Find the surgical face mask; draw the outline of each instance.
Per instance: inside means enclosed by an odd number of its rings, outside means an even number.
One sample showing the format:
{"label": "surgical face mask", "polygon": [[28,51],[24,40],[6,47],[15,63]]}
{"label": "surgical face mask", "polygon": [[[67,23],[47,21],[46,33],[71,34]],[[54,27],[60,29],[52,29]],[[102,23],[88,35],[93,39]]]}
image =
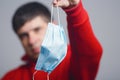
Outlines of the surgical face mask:
{"label": "surgical face mask", "polygon": [[51,17],[51,21],[52,22],[48,23],[48,27],[43,41],[41,46],[41,50],[36,64],[35,69],[37,70],[41,70],[47,72],[48,72],[49,75],[61,62],[62,62],[66,55],[67,51],[67,42],[65,32],[62,26],[60,26],[59,11],[58,7],[57,6],[58,17],[59,25],[56,25],[52,23],[53,7],[52,8]]}

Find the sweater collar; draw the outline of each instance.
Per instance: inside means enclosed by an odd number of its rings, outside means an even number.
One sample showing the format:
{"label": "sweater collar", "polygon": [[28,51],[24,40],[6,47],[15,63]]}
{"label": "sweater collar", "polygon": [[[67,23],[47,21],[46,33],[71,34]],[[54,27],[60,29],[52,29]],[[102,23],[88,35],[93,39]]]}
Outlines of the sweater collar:
{"label": "sweater collar", "polygon": [[28,57],[29,56],[25,54],[25,55],[22,56],[21,60],[34,67],[36,64],[36,62],[32,60]]}

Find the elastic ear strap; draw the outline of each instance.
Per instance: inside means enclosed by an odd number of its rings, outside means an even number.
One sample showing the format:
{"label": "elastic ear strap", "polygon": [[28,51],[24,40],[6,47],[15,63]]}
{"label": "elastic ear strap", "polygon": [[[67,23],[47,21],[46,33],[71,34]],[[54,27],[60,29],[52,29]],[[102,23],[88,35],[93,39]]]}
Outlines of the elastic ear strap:
{"label": "elastic ear strap", "polygon": [[47,74],[47,80],[49,80],[49,74]]}
{"label": "elastic ear strap", "polygon": [[[33,79],[31,80],[34,80],[35,75],[37,72],[36,70],[33,74]],[[49,74],[47,74],[47,80],[49,80]]]}
{"label": "elastic ear strap", "polygon": [[57,5],[57,10],[58,22],[59,26],[60,24],[60,16],[59,11],[59,7]]}
{"label": "elastic ear strap", "polygon": [[51,24],[53,20],[53,6],[52,4],[51,11]]}
{"label": "elastic ear strap", "polygon": [[[59,7],[57,5],[57,13],[58,25],[60,25],[60,16],[59,11]],[[51,24],[53,20],[53,15],[54,11],[53,6],[52,4],[51,13]]]}
{"label": "elastic ear strap", "polygon": [[33,80],[34,80],[35,75],[37,72],[36,70],[33,74]]}

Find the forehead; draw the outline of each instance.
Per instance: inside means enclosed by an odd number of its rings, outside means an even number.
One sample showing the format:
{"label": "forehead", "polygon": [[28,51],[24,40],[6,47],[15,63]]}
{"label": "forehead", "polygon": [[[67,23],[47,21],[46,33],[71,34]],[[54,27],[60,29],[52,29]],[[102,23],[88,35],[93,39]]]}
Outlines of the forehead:
{"label": "forehead", "polygon": [[35,28],[39,27],[43,27],[47,26],[48,23],[45,21],[43,17],[39,16],[36,17],[31,20],[26,22],[18,31],[18,33],[26,32],[30,32],[29,31],[34,29]]}

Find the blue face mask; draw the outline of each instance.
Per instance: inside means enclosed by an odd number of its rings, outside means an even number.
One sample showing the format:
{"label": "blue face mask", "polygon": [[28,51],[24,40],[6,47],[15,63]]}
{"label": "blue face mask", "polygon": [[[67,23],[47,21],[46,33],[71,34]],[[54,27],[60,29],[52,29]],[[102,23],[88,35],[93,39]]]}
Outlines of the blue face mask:
{"label": "blue face mask", "polygon": [[[40,54],[37,61],[35,68],[37,70],[41,70],[47,72],[48,72],[49,75],[62,61],[65,57],[67,52],[67,42],[65,33],[63,27],[62,27],[58,25],[52,24],[54,23],[48,23],[48,27],[46,33],[46,34],[42,43]],[[59,22],[59,18],[58,16],[58,20]],[[52,20],[50,21],[52,22]],[[57,9],[58,11],[58,8]],[[60,25],[60,22],[59,23]]]}

